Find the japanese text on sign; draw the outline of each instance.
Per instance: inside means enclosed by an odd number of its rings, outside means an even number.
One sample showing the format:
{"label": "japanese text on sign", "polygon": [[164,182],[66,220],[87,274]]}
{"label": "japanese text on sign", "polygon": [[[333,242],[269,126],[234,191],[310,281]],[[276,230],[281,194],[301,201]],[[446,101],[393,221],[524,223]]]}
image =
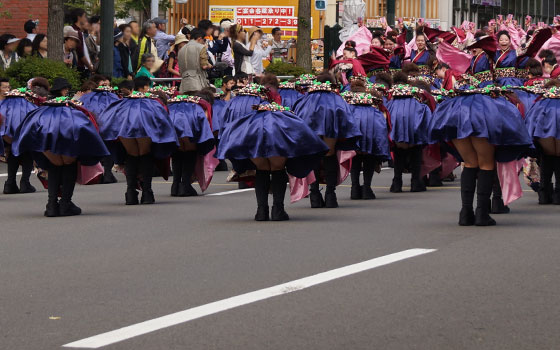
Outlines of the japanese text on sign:
{"label": "japanese text on sign", "polygon": [[244,26],[253,26],[264,27],[268,26],[289,27],[297,27],[298,23],[297,18],[258,18],[238,17],[236,22]]}
{"label": "japanese text on sign", "polygon": [[294,17],[294,7],[264,7],[252,6],[250,7],[236,7],[236,14],[239,18],[239,16],[264,16],[285,17]]}

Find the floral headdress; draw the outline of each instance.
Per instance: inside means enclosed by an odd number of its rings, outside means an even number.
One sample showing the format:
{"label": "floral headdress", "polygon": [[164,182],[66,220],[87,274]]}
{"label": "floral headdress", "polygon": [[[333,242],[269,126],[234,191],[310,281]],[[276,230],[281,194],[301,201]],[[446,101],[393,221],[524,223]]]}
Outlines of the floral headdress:
{"label": "floral headdress", "polygon": [[330,81],[327,81],[323,83],[319,81],[315,80],[314,80],[311,86],[309,87],[308,92],[320,92],[318,91],[327,92],[335,92],[335,88],[334,90],[333,85]]}
{"label": "floral headdress", "polygon": [[168,103],[190,102],[193,103],[197,104],[200,102],[201,98],[197,96],[185,95],[179,95],[172,98],[168,99]]}
{"label": "floral headdress", "polygon": [[126,96],[126,98],[147,98],[158,99],[158,96],[151,93],[147,92],[146,93],[137,91],[133,91],[129,96]]}
{"label": "floral headdress", "polygon": [[26,88],[20,88],[18,89],[14,89],[4,94],[5,97],[22,97],[27,99],[31,102],[34,102],[34,100],[39,99],[39,96],[34,93],[30,90]]}
{"label": "floral headdress", "polygon": [[308,86],[313,84],[315,77],[313,74],[303,74],[299,76],[295,83],[297,85],[304,86]]}
{"label": "floral headdress", "polygon": [[421,94],[422,94],[426,91],[425,90],[412,86],[408,84],[400,84],[393,86],[389,91],[389,93],[394,97],[412,97],[418,99],[419,99]]}
{"label": "floral headdress", "polygon": [[118,91],[118,87],[113,88],[110,86],[101,85],[92,90],[98,92],[116,92],[117,89]]}
{"label": "floral headdress", "polygon": [[253,110],[260,111],[258,112],[267,111],[290,111],[290,108],[278,104],[274,102],[271,103],[255,105],[252,106]]}
{"label": "floral headdress", "polygon": [[354,92],[346,91],[340,95],[345,99],[348,104],[355,105],[378,105],[382,103],[382,99],[371,94],[366,92]]}
{"label": "floral headdress", "polygon": [[80,107],[84,104],[80,101],[67,96],[60,96],[62,97],[57,97],[53,99],[48,100],[43,103],[43,105],[57,106],[61,106],[63,105],[71,107]]}
{"label": "floral headdress", "polygon": [[560,88],[558,87],[551,87],[549,88],[544,90],[543,98],[553,98],[557,99],[560,98]]}
{"label": "floral headdress", "polygon": [[149,89],[150,94],[151,93],[158,92],[163,92],[167,95],[170,96],[174,96],[176,91],[176,87],[170,87],[159,85],[158,85]]}
{"label": "floral headdress", "polygon": [[279,86],[280,89],[296,89],[296,84],[295,82],[283,81],[285,82],[281,82]]}
{"label": "floral headdress", "polygon": [[236,95],[239,96],[253,96],[260,97],[264,99],[267,99],[267,93],[268,89],[267,88],[263,86],[258,84],[252,83],[236,91]]}

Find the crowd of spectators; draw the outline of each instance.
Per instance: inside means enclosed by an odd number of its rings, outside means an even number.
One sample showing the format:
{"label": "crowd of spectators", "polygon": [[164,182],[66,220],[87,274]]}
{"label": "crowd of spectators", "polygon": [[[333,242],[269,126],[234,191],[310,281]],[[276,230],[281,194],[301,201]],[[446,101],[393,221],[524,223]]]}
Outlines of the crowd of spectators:
{"label": "crowd of spectators", "polygon": [[[114,21],[114,29],[113,66],[112,77],[131,80],[136,77],[161,78],[176,78],[172,85],[181,85],[184,91],[196,91],[208,86],[217,79],[220,86],[225,77],[241,76],[251,80],[264,74],[264,61],[284,60],[293,41],[282,41],[282,29],[274,28],[268,39],[261,28],[255,27],[245,28],[229,19],[222,19],[218,25],[206,19],[200,21],[196,27],[187,23],[185,19],[180,20],[180,30],[174,34],[167,34],[167,20],[162,18],[153,18],[140,24],[134,20],[119,25]],[[69,67],[77,70],[84,80],[98,72],[100,60],[100,39],[101,18],[96,15],[88,16],[85,10],[78,8],[72,10],[67,17],[69,24],[63,28],[63,61]],[[0,70],[8,69],[12,64],[24,58],[32,56],[43,58],[48,58],[48,41],[37,20],[29,20],[24,23],[26,37],[20,38],[8,33],[0,35]]]}

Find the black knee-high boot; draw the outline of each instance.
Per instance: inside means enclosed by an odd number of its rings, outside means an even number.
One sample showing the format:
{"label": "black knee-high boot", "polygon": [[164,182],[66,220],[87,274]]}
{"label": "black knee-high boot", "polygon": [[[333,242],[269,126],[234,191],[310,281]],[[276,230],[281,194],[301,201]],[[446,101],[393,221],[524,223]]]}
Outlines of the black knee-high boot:
{"label": "black knee-high boot", "polygon": [[271,188],[273,196],[273,204],[271,212],[271,221],[285,221],[290,219],[284,208],[284,201],[286,189],[287,187],[288,177],[285,170],[280,170],[276,171],[271,171]]}
{"label": "black knee-high boot", "polygon": [[402,175],[404,168],[405,159],[406,155],[404,150],[398,148],[394,148],[393,153],[394,158],[393,163],[394,176],[393,179],[392,184],[390,188],[390,192],[394,193],[398,193],[402,192],[402,186],[403,182],[402,179]]}
{"label": "black knee-high boot", "polygon": [[499,178],[496,169],[494,171],[493,190],[493,194],[491,204],[491,213],[496,214],[505,214],[510,212],[510,208],[504,204],[502,196],[502,192]]}
{"label": "black knee-high boot", "polygon": [[152,181],[154,170],[154,162],[152,154],[147,154],[140,157],[140,172],[142,176],[142,189],[141,204],[154,204],[155,202],[154,194],[152,190]]}
{"label": "black knee-high boot", "polygon": [[540,179],[538,195],[538,203],[543,205],[552,203],[552,195],[553,191],[552,178],[554,171],[555,164],[554,163],[554,157],[549,155],[545,155],[543,154],[540,158]]}
{"label": "black knee-high boot", "polygon": [[27,152],[22,154],[20,158],[22,166],[22,175],[20,181],[20,193],[32,193],[36,192],[35,187],[31,185],[30,180],[30,176],[33,169],[33,162],[32,153]]}
{"label": "black knee-high boot", "polygon": [[19,167],[19,161],[18,157],[15,157],[11,151],[6,159],[8,167],[7,168],[8,174],[7,179],[4,185],[3,194],[15,194],[21,192],[17,185],[16,181],[17,171]]}
{"label": "black knee-high boot", "polygon": [[489,213],[490,205],[490,197],[492,193],[492,188],[494,176],[494,170],[479,170],[478,176],[477,189],[477,206],[475,214],[475,225],[480,226],[489,226],[496,225],[496,221],[490,217]]}
{"label": "black knee-high boot", "polygon": [[439,187],[443,186],[442,180],[441,178],[441,174],[440,174],[442,169],[443,168],[439,167],[430,172],[429,175],[429,179],[428,186],[433,187]]}
{"label": "black knee-high boot", "polygon": [[553,204],[558,205],[560,205],[560,157],[558,156],[551,157],[551,160],[554,164],[555,186],[555,188],[552,195],[552,200]]}
{"label": "black knee-high boot", "polygon": [[198,195],[196,191],[193,187],[191,182],[192,176],[194,172],[196,164],[197,156],[197,151],[188,151],[186,152],[182,152],[183,160],[182,179],[181,183],[179,187],[179,196],[183,197],[194,196]]}
{"label": "black knee-high boot", "polygon": [[462,208],[460,213],[459,222],[459,226],[471,226],[475,224],[475,216],[473,208],[473,204],[476,185],[479,168],[469,168],[465,167],[461,174],[461,194]]}
{"label": "black knee-high boot", "polygon": [[64,165],[62,173],[62,189],[61,198],[59,204],[60,212],[60,216],[72,216],[81,214],[81,209],[75,205],[72,201],[72,197],[74,192],[77,175],[77,163],[73,162],[75,163]]}
{"label": "black knee-high boot", "polygon": [[48,170],[48,201],[44,215],[47,217],[56,217],[60,215],[58,199],[58,196],[62,179],[63,166],[56,166],[51,164]]}
{"label": "black knee-high boot", "polygon": [[103,158],[102,157],[101,163],[104,169],[103,179],[103,183],[108,184],[113,183],[117,183],[118,181],[112,172],[112,171],[114,164],[113,158],[111,156],[107,156]]}
{"label": "black knee-high boot", "polygon": [[320,165],[318,165],[317,169],[314,170],[316,181],[310,185],[310,192],[309,196],[310,200],[311,208],[321,208],[325,207],[325,202],[321,193],[320,192],[319,184],[320,174]]}
{"label": "black knee-high boot", "polygon": [[177,151],[172,154],[172,159],[171,166],[172,164],[173,181],[171,187],[171,196],[178,196],[179,192],[179,186],[182,180],[182,170],[183,166],[182,161],[183,157],[181,151]]}
{"label": "black knee-high boot", "polygon": [[360,154],[356,154],[352,159],[351,174],[350,172],[351,178],[351,199],[353,200],[362,199],[362,189],[360,185],[360,174],[362,170],[362,165],[364,156]]}
{"label": "black knee-high boot", "polygon": [[127,155],[125,162],[125,171],[127,186],[127,190],[125,195],[126,205],[135,205],[139,204],[137,188],[139,168],[139,157],[135,156]]}
{"label": "black knee-high boot", "polygon": [[338,158],[336,154],[324,157],[325,178],[326,182],[325,201],[325,208],[337,208],[338,206],[337,197],[335,192],[338,180],[338,176],[339,166]]}
{"label": "black knee-high boot", "polygon": [[422,146],[416,146],[409,149],[410,155],[410,161],[411,183],[411,187],[410,192],[421,192],[426,191],[426,187],[420,176],[421,172],[422,160]]}
{"label": "black knee-high boot", "polygon": [[257,203],[257,212],[255,216],[255,221],[269,221],[269,214],[268,197],[269,191],[271,184],[271,171],[257,170],[255,178],[255,191]]}
{"label": "black knee-high boot", "polygon": [[362,197],[364,200],[368,200],[377,199],[371,187],[371,184],[375,169],[377,161],[374,155],[363,155],[363,174],[364,182],[362,188]]}

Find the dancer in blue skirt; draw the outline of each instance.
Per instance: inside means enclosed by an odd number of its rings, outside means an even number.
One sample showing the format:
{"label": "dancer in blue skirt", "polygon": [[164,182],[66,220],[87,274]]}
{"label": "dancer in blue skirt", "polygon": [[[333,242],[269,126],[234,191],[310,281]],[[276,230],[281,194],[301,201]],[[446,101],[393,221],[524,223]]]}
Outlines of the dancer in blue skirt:
{"label": "dancer in blue skirt", "polygon": [[407,163],[407,159],[409,159],[409,169],[411,173],[411,192],[418,192],[425,191],[426,188],[420,176],[422,160],[422,147],[428,144],[428,124],[431,117],[432,113],[424,98],[427,91],[413,86],[408,83],[408,77],[403,72],[395,73],[393,88],[390,91],[391,98],[387,103],[387,108],[391,116],[392,129],[390,134],[392,142],[394,143],[393,151],[394,159],[394,176],[390,191],[394,193],[401,193],[403,184],[402,175]]}
{"label": "dancer in blue skirt", "polygon": [[135,78],[135,91],[129,96],[108,106],[106,110],[98,116],[101,136],[106,142],[120,142],[126,151],[125,170],[127,185],[127,190],[125,194],[125,204],[130,205],[139,204],[137,188],[137,177],[139,173],[142,178],[142,191],[141,204],[154,204],[155,200],[152,188],[152,179],[154,171],[154,159],[164,159],[170,156],[179,145],[176,133],[168,114],[167,108],[163,104],[155,95],[146,92],[149,88],[149,79],[144,77]]}
{"label": "dancer in blue skirt", "polygon": [[[299,178],[304,178],[319,164],[322,157],[329,149],[315,133],[309,128],[305,122],[285,107],[273,103],[254,106],[253,112],[232,122],[231,126],[225,129],[220,141],[217,158],[231,160],[235,172],[242,173],[251,169],[256,169],[255,190],[257,202],[257,212],[255,216],[255,221],[284,221],[290,219],[284,208],[284,198],[288,180],[287,173]],[[272,189],[273,199],[272,210],[269,215],[268,193]]]}
{"label": "dancer in blue skirt", "polygon": [[205,96],[206,100],[198,96],[189,96],[181,95],[168,100],[169,111],[169,115],[178,137],[179,141],[179,148],[173,153],[172,158],[173,182],[171,188],[171,195],[180,197],[197,196],[197,191],[191,186],[191,179],[194,172],[198,154],[204,155],[210,152],[214,147],[215,143],[206,112],[210,113],[210,106],[213,101],[212,97]]}
{"label": "dancer in blue skirt", "polygon": [[[362,135],[358,142],[358,148],[356,156],[352,159],[351,176],[352,185],[351,190],[351,199],[361,199],[368,200],[375,199],[376,197],[371,187],[372,178],[376,169],[380,167],[381,162],[391,159],[390,153],[388,133],[390,122],[389,112],[384,106],[381,97],[373,92],[366,92],[365,79],[360,79],[356,77],[351,81],[350,88],[351,92],[346,92],[342,94],[344,98],[350,106],[350,108],[357,121],[359,121]],[[360,174],[363,170],[363,186],[360,185]]]}
{"label": "dancer in blue skirt", "polygon": [[282,99],[282,105],[293,109],[293,106],[298,99],[303,96],[296,88],[297,86],[294,82],[288,81],[280,83],[279,89],[279,93]]}
{"label": "dancer in blue skirt", "polygon": [[[560,83],[557,79],[546,84],[545,92],[540,100],[535,103],[526,116],[525,120],[529,133],[534,139],[540,154],[540,186],[538,192],[538,200],[539,204],[552,204],[560,205],[560,101]],[[552,180],[552,175],[555,175],[555,187],[553,187]]]}
{"label": "dancer in blue skirt", "polygon": [[338,207],[337,197],[335,192],[338,180],[339,162],[336,152],[338,150],[356,150],[358,139],[361,135],[358,123],[348,105],[339,94],[334,82],[334,77],[329,72],[323,72],[317,78],[306,94],[295,103],[294,108],[295,114],[302,118],[307,124],[329,147],[329,151],[323,159],[323,165],[325,173],[326,190],[324,200],[319,190],[320,168],[315,169],[315,174],[317,181],[311,184],[309,197],[312,208],[319,208],[323,207],[332,208]]}
{"label": "dancer in blue skirt", "polygon": [[[5,95],[5,99],[0,102],[0,116],[4,116],[4,121],[0,128],[0,135],[5,148],[8,174],[3,191],[4,194],[26,193],[32,193],[36,191],[35,187],[30,184],[30,176],[33,169],[33,160],[31,152],[23,152],[20,157],[16,157],[13,153],[11,147],[16,130],[21,124],[28,113],[36,109],[37,105],[33,102],[37,101],[37,96],[29,90],[23,88],[21,89],[13,90]],[[16,182],[16,176],[20,163],[22,168],[22,174],[19,189]]]}
{"label": "dancer in blue skirt", "polygon": [[[490,198],[494,181],[496,162],[508,162],[519,158],[524,154],[532,143],[520,112],[516,106],[503,97],[505,91],[500,88],[487,87],[482,89],[474,89],[456,90],[456,96],[442,102],[434,114],[430,123],[431,137],[431,142],[452,141],[464,163],[464,167],[461,177],[461,193],[462,207],[459,217],[459,226],[487,226],[496,225],[496,221],[489,215],[491,207]],[[477,194],[477,202],[476,213],[473,209],[475,189]]]}
{"label": "dancer in blue skirt", "polygon": [[[96,118],[112,103],[119,100],[119,98],[116,94],[114,89],[109,86],[98,86],[90,92],[83,95],[80,99],[86,109],[92,113]],[[112,170],[114,164],[113,157],[109,156],[102,159],[101,163],[104,169],[102,183],[108,184],[109,183],[117,183],[117,178],[113,175]]]}
{"label": "dancer in blue skirt", "polygon": [[[87,110],[83,108],[81,102],[63,96],[46,102],[40,107],[30,112],[16,131],[12,148],[14,155],[19,156],[26,152],[33,152],[35,160],[42,169],[48,169],[48,201],[44,215],[48,217],[80,215],[82,210],[72,202],[72,198],[77,178],[78,162],[82,165],[95,165],[109,153],[98,132],[93,117]],[[58,200],[59,190],[61,194],[60,202]]]}

